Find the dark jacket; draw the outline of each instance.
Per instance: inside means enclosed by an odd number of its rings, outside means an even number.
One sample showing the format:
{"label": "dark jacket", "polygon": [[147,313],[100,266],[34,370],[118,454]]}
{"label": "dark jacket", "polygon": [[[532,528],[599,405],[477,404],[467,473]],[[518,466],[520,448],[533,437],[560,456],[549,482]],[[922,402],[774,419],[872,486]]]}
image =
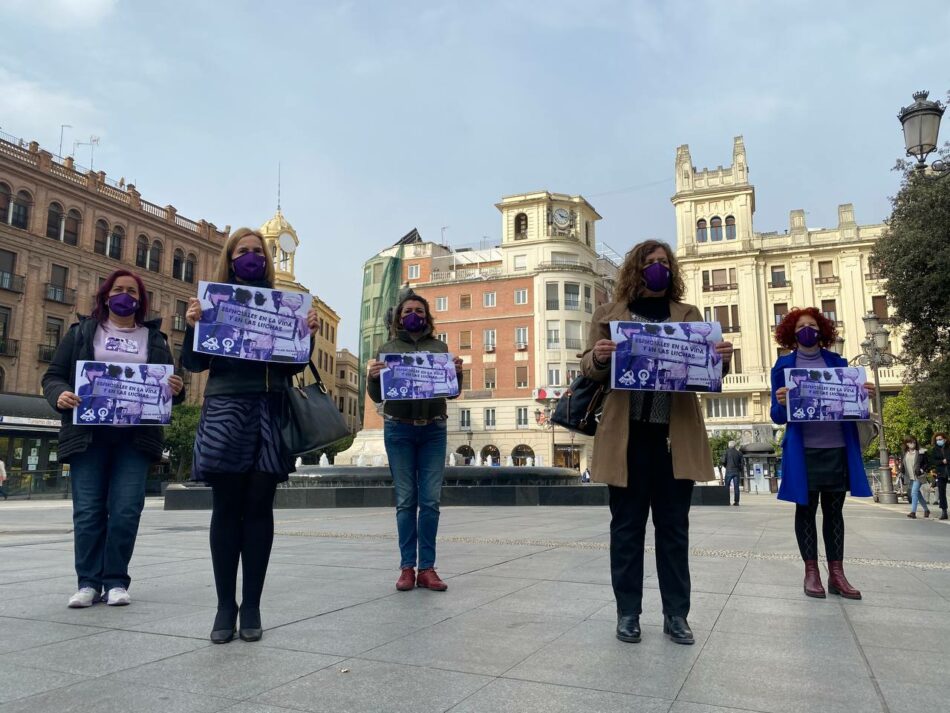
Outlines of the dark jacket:
{"label": "dark jacket", "polygon": [[[423,419],[444,418],[446,414],[446,398],[441,398],[394,401],[388,400],[384,402],[384,415],[407,419]],[[446,353],[449,349],[445,343],[431,336],[431,330],[425,332],[415,340],[407,330],[399,330],[395,338],[380,347],[379,353],[403,353],[424,351],[435,353]],[[381,380],[377,378],[367,380],[367,390],[370,397],[374,402],[379,403],[384,401],[381,390]],[[460,391],[463,386],[461,373],[458,377]]]}
{"label": "dark jacket", "polygon": [[905,457],[908,451],[905,449],[899,455],[897,466],[899,474],[907,476],[909,480],[914,480],[923,475],[929,468],[929,458],[926,450],[918,448],[914,462],[913,473],[906,473],[905,461]]}
{"label": "dark jacket", "polygon": [[[181,352],[181,366],[191,372],[209,371],[209,377],[204,392],[205,396],[231,395],[265,393],[284,393],[292,376],[300,373],[306,368],[306,364],[293,364],[255,361],[228,357],[207,355],[193,350],[195,329],[189,325],[186,330]],[[311,337],[311,356],[313,350],[314,342]]]}
{"label": "dark jacket", "polygon": [[[85,426],[72,424],[74,409],[62,410],[56,407],[60,394],[69,391],[76,392],[75,381],[76,361],[94,361],[94,337],[99,321],[88,317],[80,317],[80,321],[72,325],[58,346],[51,362],[42,380],[44,396],[53,408],[61,412],[61,426],[58,450],[59,461],[68,463],[71,456],[85,451],[91,442],[95,431],[109,426]],[[150,456],[155,463],[161,459],[164,445],[163,428],[154,426],[122,426],[123,434],[128,434],[127,442]],[[149,328],[147,363],[160,364],[173,364],[174,360],[165,335],[160,330],[161,319],[145,322],[143,326]],[[184,389],[173,400],[174,404],[181,403],[186,395]]]}
{"label": "dark jacket", "polygon": [[743,457],[739,450],[733,447],[734,448],[727,448],[723,455],[721,464],[726,468],[727,475],[740,474],[742,471]]}
{"label": "dark jacket", "polygon": [[936,471],[937,477],[942,478],[947,478],[950,471],[950,465],[943,463],[944,459],[950,461],[950,445],[940,446],[935,445],[930,452],[929,457],[930,464]]}

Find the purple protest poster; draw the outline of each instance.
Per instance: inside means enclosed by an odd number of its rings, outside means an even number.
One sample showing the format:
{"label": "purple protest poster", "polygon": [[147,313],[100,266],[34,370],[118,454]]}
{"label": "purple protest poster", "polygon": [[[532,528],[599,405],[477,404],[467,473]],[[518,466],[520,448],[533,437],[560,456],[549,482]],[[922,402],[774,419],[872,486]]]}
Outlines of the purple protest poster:
{"label": "purple protest poster", "polygon": [[459,389],[453,354],[447,353],[411,352],[409,353],[381,353],[378,358],[386,365],[380,373],[382,395],[385,400],[408,400],[451,397],[458,395]]}
{"label": "purple protest poster", "polygon": [[870,398],[865,388],[866,374],[863,367],[828,367],[820,369],[785,368],[787,416],[789,422],[840,421],[845,420],[870,420]]}
{"label": "purple protest poster", "polygon": [[722,331],[718,322],[647,323],[635,322],[610,322],[611,339],[618,344],[611,361],[611,385],[613,389],[626,390],[714,392],[722,390],[722,360],[715,350],[715,344],[722,341]]}
{"label": "purple protest poster", "polygon": [[312,301],[309,293],[200,281],[198,294],[201,302],[202,313],[194,331],[193,350],[204,354],[258,361],[293,363],[306,363],[310,357],[310,333],[306,316]]}
{"label": "purple protest poster", "polygon": [[78,425],[104,425],[113,426],[136,425],[168,425],[171,420],[173,394],[167,379],[175,372],[171,364],[110,363],[95,361],[78,361],[76,365],[76,393],[82,403],[73,411],[73,424]]}

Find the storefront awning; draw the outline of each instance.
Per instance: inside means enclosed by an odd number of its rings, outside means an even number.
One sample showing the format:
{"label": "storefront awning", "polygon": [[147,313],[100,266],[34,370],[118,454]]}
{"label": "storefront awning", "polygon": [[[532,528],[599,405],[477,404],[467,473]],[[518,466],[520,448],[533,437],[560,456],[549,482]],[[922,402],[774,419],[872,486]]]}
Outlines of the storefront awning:
{"label": "storefront awning", "polygon": [[45,431],[54,432],[59,430],[61,424],[60,415],[48,403],[44,397],[24,394],[0,393],[0,431]]}

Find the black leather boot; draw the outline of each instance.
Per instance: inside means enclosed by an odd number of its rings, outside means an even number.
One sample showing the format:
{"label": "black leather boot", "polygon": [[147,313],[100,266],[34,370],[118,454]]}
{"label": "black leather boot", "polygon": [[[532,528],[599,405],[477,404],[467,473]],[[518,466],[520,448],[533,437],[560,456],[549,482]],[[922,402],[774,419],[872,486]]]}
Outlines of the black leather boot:
{"label": "black leather boot", "polygon": [[674,643],[689,645],[695,644],[693,634],[687,622],[686,617],[673,615],[667,615],[664,619],[663,631]]}
{"label": "black leather boot", "polygon": [[616,638],[621,641],[629,643],[639,643],[641,640],[641,629],[639,621],[639,616],[627,615],[618,615],[618,619],[616,631]]}

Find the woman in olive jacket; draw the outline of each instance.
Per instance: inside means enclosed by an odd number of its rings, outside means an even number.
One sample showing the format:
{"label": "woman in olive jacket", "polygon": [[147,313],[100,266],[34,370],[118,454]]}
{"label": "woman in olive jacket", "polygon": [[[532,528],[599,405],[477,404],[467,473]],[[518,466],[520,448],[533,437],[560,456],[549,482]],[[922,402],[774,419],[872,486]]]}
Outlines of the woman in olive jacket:
{"label": "woman in olive jacket", "polygon": [[[611,577],[618,610],[617,639],[633,643],[640,642],[645,528],[648,515],[652,509],[656,543],[656,563],[664,616],[664,633],[677,643],[691,644],[695,641],[687,622],[690,605],[690,577],[688,563],[688,516],[694,482],[716,479],[700,404],[694,392],[609,391],[594,441],[591,470],[591,480],[609,485]],[[610,321],[661,322],[703,321],[696,307],[682,302],[685,290],[673,251],[668,244],[650,239],[633,247],[627,254],[619,274],[613,302],[600,306],[594,313],[581,366],[586,377],[609,384],[611,356],[618,346],[610,338]],[[722,341],[714,347],[726,373],[732,354],[732,344]]]}

